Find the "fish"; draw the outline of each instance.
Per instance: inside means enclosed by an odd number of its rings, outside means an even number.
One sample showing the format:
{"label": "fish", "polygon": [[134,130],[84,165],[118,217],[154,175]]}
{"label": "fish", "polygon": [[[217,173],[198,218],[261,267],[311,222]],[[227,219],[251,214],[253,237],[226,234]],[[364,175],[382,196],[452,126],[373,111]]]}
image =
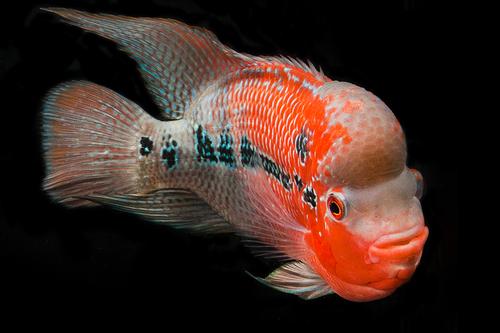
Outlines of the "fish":
{"label": "fish", "polygon": [[53,200],[69,208],[102,205],[134,214],[145,220],[194,233],[209,234],[236,233],[260,256],[279,259],[280,266],[265,277],[252,276],[266,286],[308,300],[331,294],[356,303],[385,298],[410,279],[420,261],[429,231],[425,224],[420,201],[423,191],[423,178],[420,172],[407,166],[407,148],[405,134],[397,118],[386,104],[372,93],[351,83],[331,79],[311,63],[284,56],[256,56],[236,51],[226,46],[209,30],[188,25],[174,19],[134,17],[91,13],[62,8],[44,8],[65,22],[114,42],[135,61],[147,88],[160,112],[156,119],[132,101],[107,88],[88,81],[77,80],[61,83],[47,93],[42,106],[42,146],[46,169],[43,188]]}

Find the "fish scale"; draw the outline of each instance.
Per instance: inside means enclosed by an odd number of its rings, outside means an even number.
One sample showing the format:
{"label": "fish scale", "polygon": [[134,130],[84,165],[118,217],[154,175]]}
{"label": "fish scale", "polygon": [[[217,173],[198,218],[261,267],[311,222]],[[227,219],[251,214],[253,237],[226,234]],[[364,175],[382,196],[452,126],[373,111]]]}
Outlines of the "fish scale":
{"label": "fish scale", "polygon": [[[277,163],[278,167],[292,177],[297,174],[305,183],[309,180],[307,175],[301,172],[291,134],[298,133],[303,126],[297,119],[305,119],[301,114],[309,100],[315,100],[313,93],[308,87],[313,86],[312,82],[306,87],[300,83],[300,79],[290,79],[292,77],[306,76],[303,80],[311,79],[311,75],[299,73],[297,69],[281,66],[270,66],[265,63],[241,70],[225,79],[223,83],[206,89],[215,93],[205,93],[200,101],[194,102],[192,113],[194,123],[204,124],[208,128],[219,128],[230,122],[235,141],[235,146],[240,148],[240,142],[243,135],[249,138],[258,152],[264,154]],[[272,188],[275,193],[285,205],[305,205],[305,202],[285,188],[276,177],[268,174],[267,179],[272,184]],[[211,201],[214,207],[225,207],[217,202],[218,194],[213,192],[209,183],[204,186],[189,187],[204,198]],[[247,219],[238,211],[240,195],[235,194],[234,201],[230,206],[234,209],[233,214],[225,216],[229,221],[238,220],[242,223]],[[224,183],[231,171],[217,173],[221,176],[212,180],[218,183]],[[288,94],[287,99],[278,91],[277,86],[284,86]],[[262,80],[270,82],[271,91],[268,89],[264,92]],[[285,121],[292,115],[297,115],[294,123]],[[228,111],[237,108],[241,111],[235,116]],[[217,131],[211,131],[210,136],[217,137]],[[226,93],[221,89],[222,85],[227,86]],[[221,164],[212,166],[218,168],[225,168]],[[236,149],[241,160],[241,153],[238,148]],[[206,112],[208,106],[208,110],[213,110],[213,114]],[[292,187],[293,191],[300,192],[300,190]],[[263,78],[260,73],[266,73]],[[210,118],[212,122],[205,122]],[[243,88],[245,93],[240,93]]]}
{"label": "fish scale", "polygon": [[[172,135],[179,143],[180,166],[173,170],[166,170],[161,162],[156,163],[156,171],[162,180],[156,184],[156,188],[171,187],[189,188],[206,200],[229,221],[237,221],[241,224],[250,223],[246,220],[253,218],[254,215],[242,216],[240,208],[247,199],[239,183],[238,177],[245,169],[241,162],[240,143],[243,135],[249,139],[256,151],[270,158],[282,172],[286,172],[289,178],[298,175],[305,181],[306,177],[298,172],[297,154],[294,150],[293,140],[288,140],[288,144],[270,145],[278,138],[286,138],[290,132],[297,132],[301,125],[292,123],[287,126],[281,125],[290,114],[296,114],[296,109],[301,105],[293,98],[287,99],[288,105],[284,104],[285,100],[278,95],[260,93],[264,85],[252,78],[244,79],[253,71],[249,70],[241,77],[233,76],[231,81],[224,81],[228,88],[224,90],[216,84],[206,90],[214,93],[205,93],[192,105],[190,120],[177,123],[174,128],[171,124],[165,124],[161,137]],[[200,125],[206,128],[220,128],[231,122],[231,132],[234,139],[234,147],[237,169],[227,168],[223,163],[200,163],[196,161],[195,139],[189,134],[195,126]],[[280,178],[267,175],[266,179],[272,184],[271,188],[284,204],[304,204],[302,200],[298,200],[283,185]],[[289,91],[298,91],[303,88],[294,80],[285,80],[288,78],[276,74],[273,69],[269,82],[279,82],[283,85],[290,84]],[[218,146],[220,131],[207,130],[207,135],[212,138],[214,148]],[[155,155],[160,157],[163,140],[159,140],[160,134],[156,134],[155,144],[156,148]],[[140,190],[144,192],[154,190],[149,183]],[[291,191],[300,192],[291,182]],[[241,84],[245,89],[243,94],[237,87]],[[214,110],[213,114],[205,111],[208,107]],[[236,114],[231,113],[236,107],[240,111]],[[206,180],[206,174],[210,174],[210,181]],[[231,183],[227,180],[231,178],[235,178]],[[295,108],[291,108],[290,104],[295,104]],[[143,173],[150,173],[150,168]],[[252,101],[251,96],[257,98]],[[230,198],[231,202],[226,201]]]}
{"label": "fish scale", "polygon": [[333,81],[308,63],[284,57],[263,57],[239,53],[223,45],[211,32],[173,20],[93,14],[58,8],[49,8],[70,23],[115,42],[136,61],[148,89],[161,111],[161,120],[154,119],[133,102],[107,88],[85,81],[63,83],[49,92],[43,108],[43,146],[47,168],[44,188],[53,199],[69,207],[101,204],[138,215],[146,220],[200,233],[236,232],[261,254],[290,261],[259,281],[278,290],[310,299],[334,292],[351,301],[369,301],[387,296],[409,279],[418,264],[427,235],[419,201],[422,190],[422,175],[406,166],[406,144],[402,129],[394,115],[382,101],[368,91],[349,83]]}

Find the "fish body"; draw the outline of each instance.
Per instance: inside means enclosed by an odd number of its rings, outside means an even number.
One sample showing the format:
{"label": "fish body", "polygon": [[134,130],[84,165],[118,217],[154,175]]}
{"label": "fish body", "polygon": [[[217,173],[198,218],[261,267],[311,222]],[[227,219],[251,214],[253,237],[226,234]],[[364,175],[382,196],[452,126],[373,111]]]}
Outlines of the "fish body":
{"label": "fish body", "polygon": [[261,57],[238,53],[220,43],[212,33],[174,20],[91,14],[68,9],[50,8],[68,22],[116,42],[136,61],[151,93],[162,112],[162,120],[154,119],[131,101],[104,87],[85,81],[65,82],[48,93],[43,109],[44,147],[47,169],[44,187],[54,199],[70,207],[101,204],[137,214],[148,220],[204,233],[235,232],[258,243],[268,255],[290,260],[261,281],[276,289],[310,299],[334,292],[349,300],[366,301],[385,297],[409,279],[418,264],[427,235],[419,201],[422,179],[418,171],[406,168],[406,144],[401,126],[389,108],[373,94],[350,83],[334,81],[309,64],[283,57]]}

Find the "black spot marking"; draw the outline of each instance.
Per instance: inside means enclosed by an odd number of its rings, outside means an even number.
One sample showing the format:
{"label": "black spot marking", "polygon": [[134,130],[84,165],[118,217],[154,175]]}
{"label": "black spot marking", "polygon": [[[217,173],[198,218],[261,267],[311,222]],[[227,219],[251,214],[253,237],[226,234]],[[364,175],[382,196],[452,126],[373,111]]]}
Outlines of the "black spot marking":
{"label": "black spot marking", "polygon": [[271,159],[266,156],[262,154],[258,154],[261,160],[263,169],[268,173],[272,175],[278,180],[280,180],[280,177],[281,171],[277,164]]}
{"label": "black spot marking", "polygon": [[268,157],[263,154],[259,154],[263,169],[268,173],[274,177],[279,181],[280,181],[283,187],[287,190],[291,190],[292,188],[292,183],[290,179],[290,175],[289,175],[280,168],[277,163],[272,160],[272,159]]}
{"label": "black spot marking", "polygon": [[255,149],[250,142],[246,136],[242,136],[240,146],[240,156],[241,162],[244,166],[248,166],[253,167],[256,165],[256,158],[258,157],[263,168],[267,173],[271,175],[279,181],[286,190],[290,191],[293,186],[290,175],[285,172],[272,159],[261,153],[257,154]]}
{"label": "black spot marking", "polygon": [[296,150],[299,156],[299,158],[302,164],[304,164],[306,160],[308,152],[307,146],[308,138],[306,134],[304,128],[299,135],[297,137],[295,143]]}
{"label": "black spot marking", "polygon": [[141,137],[140,144],[141,146],[139,151],[142,156],[146,156],[150,154],[153,148],[153,141],[148,137]]}
{"label": "black spot marking", "polygon": [[175,167],[178,163],[179,158],[178,157],[178,144],[176,140],[171,139],[171,136],[169,135],[167,140],[164,145],[161,151],[161,158],[164,164],[167,168],[167,169],[171,169]]}
{"label": "black spot marking", "polygon": [[314,208],[316,207],[316,195],[314,190],[311,186],[307,186],[304,191],[303,194],[303,200]]}
{"label": "black spot marking", "polygon": [[292,189],[292,182],[290,180],[290,176],[282,171],[281,174],[281,182],[284,188],[289,191]]}
{"label": "black spot marking", "polygon": [[240,155],[241,163],[245,166],[255,167],[255,151],[251,143],[246,136],[241,137],[240,150]]}
{"label": "black spot marking", "polygon": [[301,191],[303,187],[303,183],[301,177],[298,175],[294,175],[294,179],[297,186],[300,192],[300,189]]}
{"label": "black spot marking", "polygon": [[233,150],[233,139],[231,135],[230,135],[228,131],[222,131],[224,132],[220,134],[220,142],[218,147],[219,157],[219,161],[225,164],[230,167],[235,167],[236,163]]}
{"label": "black spot marking", "polygon": [[196,138],[195,146],[197,153],[197,157],[198,161],[205,161],[216,162],[218,161],[217,157],[215,153],[213,142],[211,138],[203,128],[200,124],[195,132],[195,140]]}

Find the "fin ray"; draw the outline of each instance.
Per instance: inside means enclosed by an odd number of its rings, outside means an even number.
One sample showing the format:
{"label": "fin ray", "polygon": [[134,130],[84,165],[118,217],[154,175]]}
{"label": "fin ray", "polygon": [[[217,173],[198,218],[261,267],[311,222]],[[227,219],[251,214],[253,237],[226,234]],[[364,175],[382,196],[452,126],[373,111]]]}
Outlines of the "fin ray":
{"label": "fin ray", "polygon": [[263,60],[270,62],[278,62],[282,64],[295,67],[300,69],[313,75],[317,79],[326,82],[332,80],[326,77],[322,70],[317,68],[309,61],[303,61],[299,59],[287,56],[280,55],[278,56],[271,56],[259,57]]}
{"label": "fin ray", "polygon": [[265,278],[261,278],[250,275],[260,282],[270,287],[279,291],[296,295],[304,299],[308,300],[320,297],[334,292],[325,281],[306,264],[300,261],[294,261],[283,265],[275,270]]}
{"label": "fin ray", "polygon": [[[258,167],[245,173],[242,183],[247,185],[243,190],[248,206],[241,206],[242,214],[247,217],[242,223],[236,224],[242,236],[247,237],[247,244],[253,250],[265,257],[282,256],[288,259],[300,259],[306,256],[307,251],[307,247],[304,242],[304,235],[309,231],[295,219],[292,212],[287,209],[280,200],[271,184],[272,180],[268,176],[262,168]],[[262,162],[257,159],[255,160],[256,166]]]}
{"label": "fin ray", "polygon": [[118,210],[135,214],[149,221],[166,224],[173,227],[180,228],[189,229],[196,232],[205,233],[220,233],[233,232],[231,225],[227,222],[204,201],[191,191],[182,189],[164,189],[145,194],[126,194],[108,195],[94,194],[86,196],[84,198],[103,205],[108,205]]}
{"label": "fin ray", "polygon": [[59,85],[50,91],[45,100],[42,114],[43,144],[47,173],[43,185],[44,189],[55,199],[69,206],[93,205],[89,201],[76,198],[93,193],[128,193],[137,191],[137,174],[136,170],[138,151],[137,143],[143,126],[155,121],[138,106],[110,90],[99,85],[84,81],[73,81]]}
{"label": "fin ray", "polygon": [[147,84],[148,89],[163,112],[162,116],[167,119],[177,119],[182,118],[191,101],[204,86],[229,71],[231,67],[238,66],[248,61],[247,57],[238,53],[223,45],[212,32],[205,29],[190,26],[172,19],[150,18],[137,18],[105,14],[93,14],[70,9],[58,8],[45,8],[44,10],[54,13],[62,17],[66,22],[111,40],[115,42],[137,62],[141,73]]}

